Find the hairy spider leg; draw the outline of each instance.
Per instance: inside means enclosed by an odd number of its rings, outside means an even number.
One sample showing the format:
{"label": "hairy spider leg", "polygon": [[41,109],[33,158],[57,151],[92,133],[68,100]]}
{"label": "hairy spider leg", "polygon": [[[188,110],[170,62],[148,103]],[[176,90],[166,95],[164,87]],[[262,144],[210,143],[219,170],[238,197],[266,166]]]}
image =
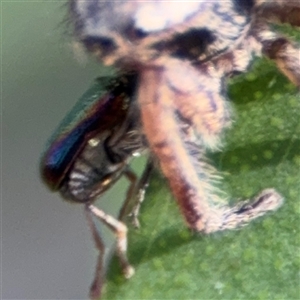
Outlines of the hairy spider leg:
{"label": "hairy spider leg", "polygon": [[300,45],[292,42],[287,38],[275,32],[273,29],[266,25],[268,23],[287,23],[293,26],[300,26],[300,2],[297,0],[255,0],[257,10],[254,25],[252,31],[253,35],[262,46],[262,53],[272,60],[274,60],[281,72],[292,82],[299,87],[300,85]]}
{"label": "hairy spider leg", "polygon": [[266,26],[258,26],[253,33],[253,35],[262,46],[262,53],[268,57],[269,59],[274,60],[277,66],[282,73],[293,83],[300,88],[300,46],[292,42],[287,38],[271,30]]}
{"label": "hairy spider leg", "polygon": [[184,143],[181,138],[178,125],[176,122],[174,107],[172,100],[174,96],[174,92],[165,83],[165,75],[163,69],[154,69],[143,70],[140,76],[140,86],[138,91],[138,95],[144,128],[150,147],[159,160],[161,169],[169,181],[171,189],[179,204],[179,206],[190,228],[199,228],[199,230],[204,230],[204,226],[206,219],[209,214],[209,204],[198,197],[204,193],[198,179],[197,173],[187,153]]}
{"label": "hairy spider leg", "polygon": [[257,13],[257,17],[261,18],[270,22],[290,23],[293,26],[300,26],[300,4],[299,0],[256,0],[255,3],[258,9]]}
{"label": "hairy spider leg", "polygon": [[[170,186],[188,225],[191,229],[202,232],[207,233],[223,230],[236,228],[244,225],[268,211],[276,210],[282,204],[282,198],[275,190],[269,189],[265,190],[257,197],[253,200],[248,200],[236,205],[232,207],[225,205],[220,206],[211,204],[212,193],[207,191],[213,189],[206,180],[201,181],[198,174],[207,170],[199,170],[201,163],[199,163],[195,169],[195,159],[189,152],[189,147],[186,139],[180,129],[176,115],[175,107],[173,102],[179,92],[170,83],[168,73],[164,68],[150,68],[142,72],[138,97],[140,104],[145,133],[148,137],[148,141],[152,150],[159,159],[160,165],[163,172],[169,181]],[[189,87],[193,94],[194,101],[207,101],[209,100],[203,99],[204,95],[202,90],[191,89],[192,83]],[[216,136],[219,132],[219,127],[217,126],[217,131],[213,133],[213,126],[207,131]],[[204,158],[199,157],[198,160],[204,160]]]}

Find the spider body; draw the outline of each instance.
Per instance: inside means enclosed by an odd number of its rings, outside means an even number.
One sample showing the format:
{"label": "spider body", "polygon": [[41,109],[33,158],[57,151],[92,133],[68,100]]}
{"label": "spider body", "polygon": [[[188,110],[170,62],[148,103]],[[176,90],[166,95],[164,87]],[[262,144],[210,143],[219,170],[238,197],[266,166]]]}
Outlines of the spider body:
{"label": "spider body", "polygon": [[76,38],[81,42],[103,62],[108,65],[112,64],[124,70],[134,70],[139,73],[139,84],[137,95],[140,107],[144,131],[152,151],[158,159],[161,168],[179,205],[187,224],[191,229],[207,233],[228,228],[235,228],[268,211],[276,209],[281,204],[281,196],[273,190],[264,190],[258,200],[259,205],[253,205],[256,209],[235,213],[235,208],[211,206],[215,196],[212,188],[201,182],[198,175],[207,172],[194,164],[194,159],[189,153],[178,124],[178,115],[194,128],[200,142],[199,147],[218,148],[221,133],[230,123],[230,110],[226,95],[226,79],[236,73],[245,72],[255,56],[265,55],[275,61],[279,69],[296,85],[300,86],[299,47],[285,37],[271,30],[269,22],[287,22],[296,26],[300,26],[300,5],[298,1],[271,0],[223,1],[173,2],[155,1],[151,2],[129,1],[121,1],[116,4],[109,1],[92,1],[86,2],[70,0],[70,12]]}

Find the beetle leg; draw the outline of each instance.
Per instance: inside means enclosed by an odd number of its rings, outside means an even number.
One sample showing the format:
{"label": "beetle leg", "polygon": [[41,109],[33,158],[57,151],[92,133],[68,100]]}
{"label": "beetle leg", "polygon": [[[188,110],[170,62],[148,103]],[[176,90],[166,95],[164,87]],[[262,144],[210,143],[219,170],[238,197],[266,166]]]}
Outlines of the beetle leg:
{"label": "beetle leg", "polygon": [[124,173],[124,174],[130,182],[130,185],[127,191],[126,199],[120,211],[118,220],[122,220],[127,216],[132,219],[132,223],[135,228],[139,228],[140,224],[138,218],[139,213],[141,204],[144,200],[145,195],[145,191],[148,186],[150,176],[153,170],[153,164],[151,159],[148,159],[144,170],[142,176],[138,181],[134,172],[133,172],[128,168]]}
{"label": "beetle leg", "polygon": [[135,202],[130,214],[129,215],[132,219],[133,226],[136,228],[140,228],[140,223],[138,218],[141,206],[144,200],[145,194],[145,192],[149,184],[149,180],[154,168],[153,163],[151,159],[150,158],[147,162],[146,166],[140,179],[137,186],[137,193],[135,197]]}
{"label": "beetle leg", "polygon": [[130,184],[127,190],[126,197],[126,198],[121,208],[118,216],[118,220],[122,221],[128,214],[129,206],[131,205],[133,197],[134,197],[137,185],[138,179],[135,173],[128,167],[127,167],[123,174],[129,180]]}
{"label": "beetle leg", "polygon": [[89,227],[91,231],[95,246],[99,253],[96,267],[94,279],[92,284],[90,288],[90,298],[93,299],[99,299],[101,295],[103,285],[104,281],[104,276],[105,274],[103,262],[104,262],[105,246],[100,234],[99,233],[96,227],[92,217],[92,213],[88,206],[85,206],[85,213],[88,223]]}
{"label": "beetle leg", "polygon": [[127,257],[127,232],[128,230],[126,225],[122,222],[107,214],[95,206],[91,204],[87,204],[86,209],[92,213],[99,219],[108,227],[112,230],[116,237],[117,242],[116,245],[116,252],[120,262],[123,273],[126,278],[130,278],[134,273],[134,268],[130,264]]}

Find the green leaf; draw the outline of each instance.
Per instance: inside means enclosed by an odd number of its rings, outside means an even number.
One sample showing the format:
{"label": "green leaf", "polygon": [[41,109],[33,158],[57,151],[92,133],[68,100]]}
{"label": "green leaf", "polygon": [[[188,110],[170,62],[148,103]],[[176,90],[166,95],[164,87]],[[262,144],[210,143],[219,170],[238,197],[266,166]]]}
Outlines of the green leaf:
{"label": "green leaf", "polygon": [[113,259],[109,270],[103,299],[264,299],[300,299],[299,283],[300,207],[299,203],[300,187],[300,103],[298,90],[282,75],[277,70],[273,63],[266,60],[257,60],[252,72],[237,78],[230,86],[229,93],[235,112],[233,116],[234,122],[232,128],[225,133],[223,152],[211,154],[212,163],[223,173],[222,189],[230,196],[229,200],[246,198],[255,195],[264,188],[274,187],[284,196],[285,202],[279,210],[260,218],[242,229],[209,235],[193,234],[186,228],[175,201],[169,191],[166,183],[158,173],[152,178],[140,216],[141,227],[138,231],[130,227],[129,238],[129,259],[136,269],[136,275],[129,280],[123,278],[117,261]]}

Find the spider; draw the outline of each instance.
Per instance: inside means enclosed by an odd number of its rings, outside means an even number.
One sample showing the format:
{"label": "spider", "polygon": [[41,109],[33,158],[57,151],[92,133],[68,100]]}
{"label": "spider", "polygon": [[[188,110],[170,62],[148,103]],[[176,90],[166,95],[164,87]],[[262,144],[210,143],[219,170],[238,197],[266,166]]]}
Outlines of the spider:
{"label": "spider", "polygon": [[[231,124],[230,107],[226,94],[226,82],[229,77],[247,71],[254,57],[263,55],[274,61],[281,72],[298,87],[300,86],[300,47],[286,37],[272,30],[271,23],[288,23],[294,26],[300,26],[300,2],[291,0],[244,0],[181,2],[153,1],[147,2],[127,0],[118,2],[94,0],[89,1],[69,0],[70,22],[73,28],[75,37],[90,52],[106,65],[113,65],[124,72],[133,71],[138,73],[138,86],[136,92],[136,97],[139,104],[143,127],[143,133],[146,137],[151,151],[158,161],[161,169],[168,182],[188,227],[194,231],[208,233],[240,227],[269,211],[275,210],[282,204],[282,196],[273,189],[266,189],[253,199],[245,200],[233,206],[218,203],[217,196],[212,183],[213,172],[206,162],[204,154],[206,148],[215,149],[220,145],[221,133]],[[190,136],[183,132],[179,122],[187,124],[192,132]],[[192,148],[197,151],[190,150],[189,142],[193,137],[197,141]]]}

